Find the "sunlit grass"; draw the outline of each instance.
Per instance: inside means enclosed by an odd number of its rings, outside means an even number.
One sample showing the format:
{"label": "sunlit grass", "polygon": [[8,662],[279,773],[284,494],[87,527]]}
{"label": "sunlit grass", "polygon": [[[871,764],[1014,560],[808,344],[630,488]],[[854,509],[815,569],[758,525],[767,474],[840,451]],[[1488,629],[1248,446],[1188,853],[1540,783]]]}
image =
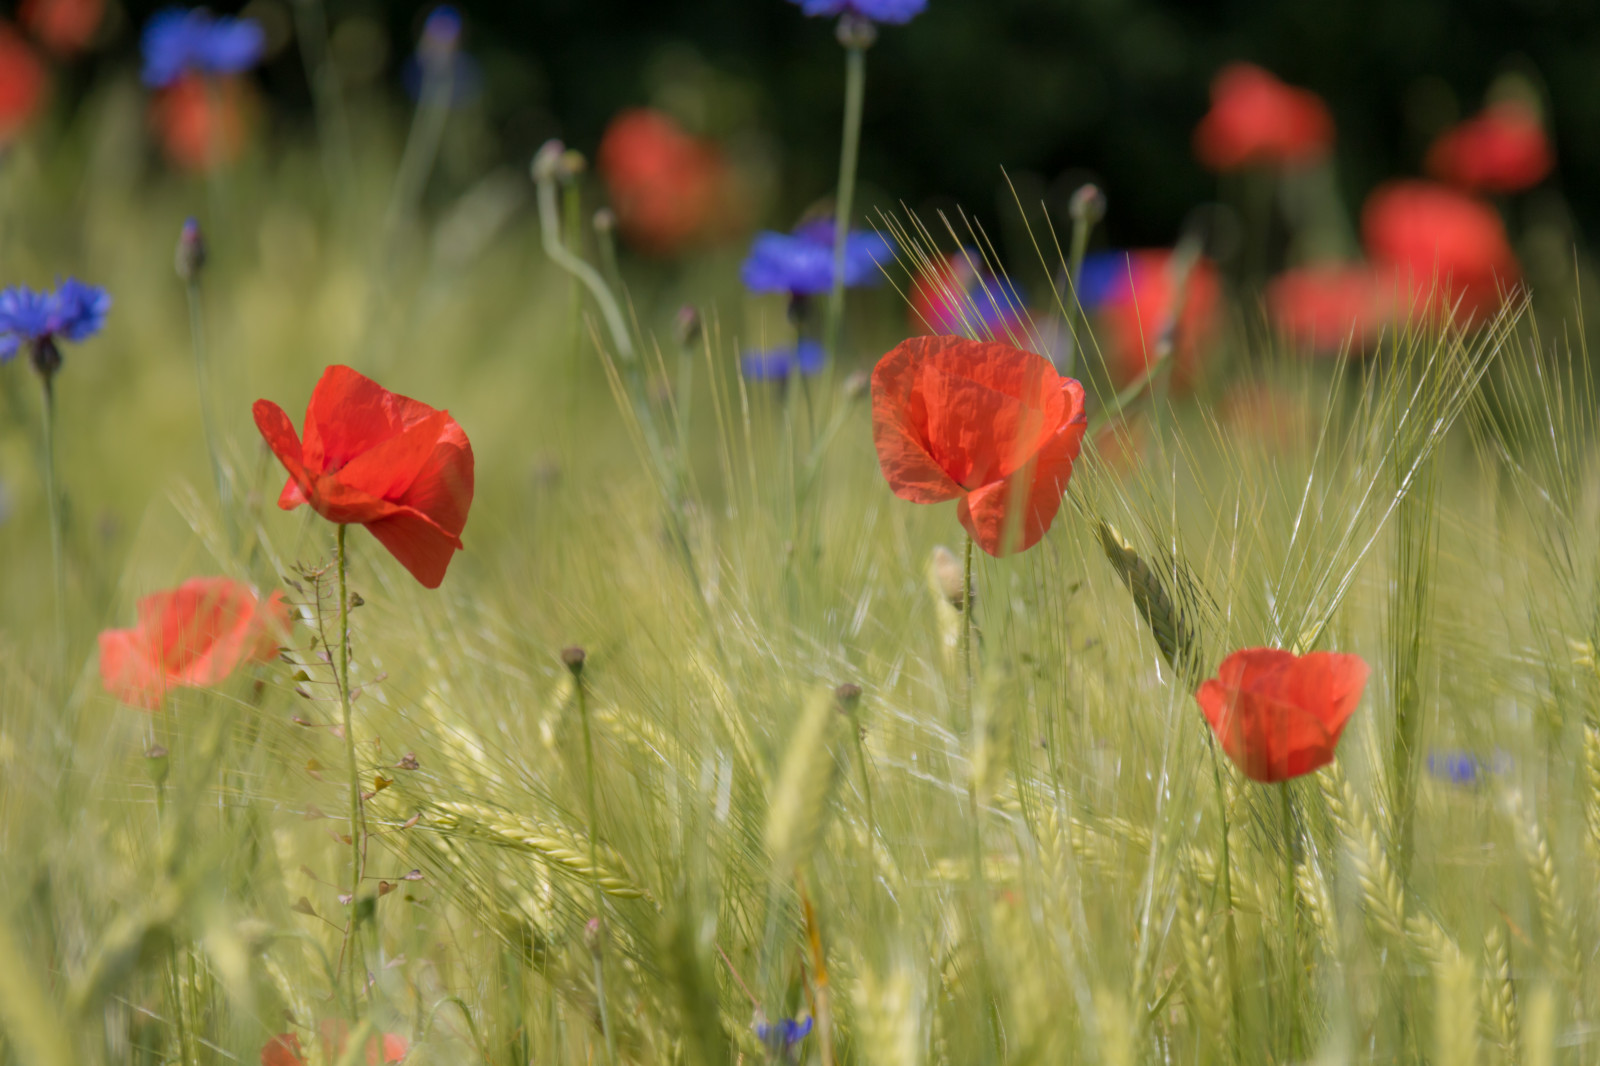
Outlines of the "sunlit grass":
{"label": "sunlit grass", "polygon": [[[370,164],[355,211],[329,201],[316,159],[299,155],[187,188],[140,173],[136,158],[86,172],[25,149],[2,172],[0,255],[19,279],[72,271],[116,294],[110,328],[62,371],[61,476],[69,498],[71,669],[65,695],[53,677],[49,541],[35,467],[36,409],[25,365],[7,366],[0,466],[16,511],[0,529],[0,792],[0,1018],[15,1062],[255,1062],[267,1038],[340,1018],[410,1038],[415,1062],[601,1062],[596,953],[620,1062],[764,1062],[755,1019],[816,1018],[796,1057],[877,1064],[1282,1061],[1289,1032],[1319,1061],[1574,1062],[1592,1058],[1594,909],[1586,902],[1600,856],[1594,413],[1582,336],[1537,337],[1515,312],[1472,336],[1403,333],[1361,365],[1308,364],[1234,341],[1235,372],[1268,379],[1306,420],[1287,441],[1210,401],[1172,396],[1131,473],[1086,450],[1052,533],[1026,555],[977,563],[975,682],[958,662],[957,615],[926,577],[936,547],[961,548],[953,508],[903,505],[883,486],[871,445],[869,398],[845,377],[893,343],[900,310],[888,299],[851,316],[852,357],[806,392],[738,380],[737,349],[758,321],[711,262],[672,280],[642,269],[629,301],[639,359],[627,365],[592,305],[572,323],[570,283],[543,255],[530,201],[462,256],[441,252],[439,225],[406,219],[390,262],[374,265],[388,181]],[[331,560],[331,528],[274,506],[283,476],[249,422],[249,401],[264,395],[298,413],[323,366],[336,361],[453,413],[478,454],[478,488],[465,543],[440,591],[424,592],[361,530],[351,530],[357,739],[371,822],[372,988],[352,998],[341,947],[349,847],[337,698],[314,624],[319,586],[296,572]],[[1163,591],[1203,672],[1234,648],[1262,644],[1360,653],[1375,673],[1335,766],[1292,786],[1302,842],[1288,915],[1278,800],[1217,755],[1192,697],[1106,553],[1104,521]],[[92,638],[147,592],[204,572],[244,576],[306,608],[287,661],[249,669],[218,692],[179,691],[156,718],[117,705],[99,691]],[[200,203],[215,256],[202,289],[222,448],[236,491],[237,541],[217,513],[195,391],[183,289],[168,266],[180,223]],[[598,841],[590,841],[583,720],[561,649],[581,645],[594,746]],[[1482,762],[1474,785],[1429,774],[1432,750],[1467,751]],[[702,304],[705,338],[680,353],[671,325],[683,298]],[[905,222],[909,261],[929,260],[936,229]],[[1222,898],[1219,790],[1228,817],[1231,901]]]}

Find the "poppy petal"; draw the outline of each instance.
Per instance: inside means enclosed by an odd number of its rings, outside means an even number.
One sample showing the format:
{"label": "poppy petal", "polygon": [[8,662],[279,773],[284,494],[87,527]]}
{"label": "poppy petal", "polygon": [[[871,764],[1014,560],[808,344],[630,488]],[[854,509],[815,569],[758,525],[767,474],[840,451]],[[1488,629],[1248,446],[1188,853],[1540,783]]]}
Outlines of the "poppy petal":
{"label": "poppy petal", "polygon": [[328,367],[314,389],[307,411],[305,429],[305,462],[309,469],[320,474],[338,471],[357,457],[438,413],[430,406],[388,390],[369,378],[346,366],[334,365]]}
{"label": "poppy petal", "polygon": [[138,629],[109,629],[99,633],[100,670],[103,689],[120,702],[150,711],[159,711],[165,687],[162,676],[151,664]]}
{"label": "poppy petal", "polygon": [[873,434],[882,473],[897,496],[910,502],[927,504],[947,501],[962,495],[962,487],[950,477],[929,452],[915,421],[914,411],[925,412],[926,400],[915,397],[918,375],[917,360],[925,349],[905,341],[879,361],[872,374]]}
{"label": "poppy petal", "polygon": [[280,495],[279,506],[285,510],[291,510],[308,500],[309,479],[305,467],[302,443],[286,413],[275,403],[261,398],[254,403],[252,410],[258,428],[269,447],[288,472],[290,480]]}
{"label": "poppy petal", "polygon": [[964,497],[958,506],[958,520],[985,552],[997,556],[1009,551],[1025,551],[1038,542],[1048,530],[1058,511],[1087,427],[1082,386],[1072,379],[1061,381],[1061,392],[1071,414],[1041,448],[1031,464],[1007,478],[982,487]]}
{"label": "poppy petal", "polygon": [[454,552],[462,547],[458,537],[450,535],[437,524],[420,512],[404,509],[388,517],[364,524],[374,537],[426,588],[435,589],[441,584]]}

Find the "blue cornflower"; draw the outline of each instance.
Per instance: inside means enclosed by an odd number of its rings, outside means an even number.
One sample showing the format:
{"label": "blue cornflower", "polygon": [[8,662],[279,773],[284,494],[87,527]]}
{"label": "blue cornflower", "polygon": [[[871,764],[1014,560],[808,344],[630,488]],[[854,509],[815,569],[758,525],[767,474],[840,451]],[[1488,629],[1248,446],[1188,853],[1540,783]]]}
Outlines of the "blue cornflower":
{"label": "blue cornflower", "polygon": [[820,372],[825,361],[824,347],[815,340],[802,339],[795,344],[761,351],[744,353],[741,357],[741,370],[745,377],[754,380],[786,380],[793,372],[804,376],[811,376]]}
{"label": "blue cornflower", "polygon": [[904,24],[927,9],[927,0],[789,0],[799,5],[804,15],[828,17],[849,13],[876,22],[891,24]]}
{"label": "blue cornflower", "polygon": [[772,1024],[759,1022],[754,1026],[758,1037],[765,1045],[781,1050],[786,1050],[798,1043],[813,1030],[813,1019],[809,1017],[802,1020],[784,1019]]}
{"label": "blue cornflower", "polygon": [[1087,311],[1093,311],[1117,295],[1130,284],[1131,271],[1129,253],[1124,251],[1108,251],[1085,256],[1074,288],[1080,304]]}
{"label": "blue cornflower", "polygon": [[981,339],[1001,338],[1009,334],[1022,335],[1027,328],[1027,297],[1022,287],[1008,278],[996,277],[988,268],[976,249],[966,248],[923,272],[914,285],[911,297],[913,327],[924,325],[935,333],[953,335],[973,332]]}
{"label": "blue cornflower", "polygon": [[48,378],[60,367],[60,355],[56,341],[61,340],[79,343],[90,338],[102,328],[111,305],[111,297],[102,289],[70,279],[60,283],[55,291],[38,291],[19,285],[0,291],[0,362],[9,361],[24,344],[31,346],[34,367]]}
{"label": "blue cornflower", "polygon": [[1426,764],[1429,775],[1448,783],[1464,787],[1473,787],[1481,783],[1488,774],[1504,774],[1511,769],[1511,759],[1508,753],[1497,749],[1488,763],[1470,751],[1455,749],[1436,749],[1428,753]]}
{"label": "blue cornflower", "polygon": [[153,88],[167,87],[191,70],[212,75],[235,74],[250,69],[260,62],[265,50],[265,35],[261,26],[253,20],[230,17],[217,17],[202,9],[168,8],[156,14],[147,22],[142,38],[144,63],[142,77],[145,84]]}
{"label": "blue cornflower", "polygon": [[433,9],[425,21],[416,52],[404,62],[401,74],[403,86],[411,100],[421,101],[425,84],[431,76],[441,75],[449,79],[450,87],[447,102],[452,106],[458,106],[476,97],[481,90],[482,76],[477,63],[471,56],[458,52],[464,22],[454,6],[442,5]]}
{"label": "blue cornflower", "polygon": [[[809,296],[830,292],[833,286],[834,224],[831,219],[819,219],[799,227],[792,235],[766,231],[758,234],[741,269],[741,280],[750,291],[758,293],[786,293],[792,296]],[[844,271],[844,282],[847,288],[875,284],[882,276],[879,266],[894,257],[894,245],[880,234],[853,230],[846,237]]]}

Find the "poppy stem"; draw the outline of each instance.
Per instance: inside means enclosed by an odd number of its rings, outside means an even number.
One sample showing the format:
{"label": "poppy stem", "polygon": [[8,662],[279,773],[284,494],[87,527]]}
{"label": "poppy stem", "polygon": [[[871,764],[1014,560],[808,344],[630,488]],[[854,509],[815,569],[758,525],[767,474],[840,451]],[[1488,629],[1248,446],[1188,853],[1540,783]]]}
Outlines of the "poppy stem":
{"label": "poppy stem", "polygon": [[65,685],[67,670],[67,628],[66,581],[62,508],[57,482],[55,452],[55,425],[56,417],[52,374],[43,372],[40,376],[42,388],[43,469],[44,488],[47,500],[51,541],[55,600],[56,651],[58,676]]}
{"label": "poppy stem", "polygon": [[218,446],[212,414],[212,398],[207,367],[204,318],[198,272],[186,285],[192,348],[202,426],[218,497],[222,517],[231,542],[234,530],[231,512],[231,493]]}
{"label": "poppy stem", "polygon": [[1298,841],[1290,782],[1284,781],[1279,786],[1280,807],[1284,864],[1283,902],[1284,910],[1282,920],[1285,926],[1285,953],[1284,964],[1287,986],[1283,1006],[1286,1046],[1286,1061],[1293,1061],[1301,1055],[1299,1024],[1300,986],[1299,929],[1296,880]]}
{"label": "poppy stem", "polygon": [[1220,823],[1220,868],[1218,881],[1224,919],[1224,957],[1230,993],[1230,1020],[1231,1057],[1236,1062],[1239,1058],[1240,1007],[1238,998],[1240,985],[1237,964],[1237,935],[1232,901],[1230,835],[1227,795],[1214,739],[1208,738]]}
{"label": "poppy stem", "polygon": [[365,964],[359,957],[359,936],[360,890],[363,879],[363,841],[365,829],[352,719],[353,713],[349,682],[349,601],[347,582],[346,524],[340,522],[337,526],[336,542],[339,607],[339,648],[337,678],[347,759],[347,771],[350,794],[349,809],[351,852],[351,883],[348,924],[345,947],[350,959],[352,980],[359,980],[365,986],[364,979],[357,977],[356,966]]}
{"label": "poppy stem", "polygon": [[971,656],[974,596],[973,583],[973,537],[969,534],[965,539],[962,585],[962,613],[961,656],[966,677],[968,693],[969,715],[971,711],[971,690],[973,682],[973,670]]}
{"label": "poppy stem", "polygon": [[835,202],[832,286],[826,321],[825,350],[831,358],[838,358],[844,306],[846,248],[854,197],[864,99],[866,43],[846,45],[846,67],[844,121],[839,174]]}
{"label": "poppy stem", "polygon": [[597,928],[591,951],[600,1024],[606,1052],[606,1062],[612,1066],[616,1063],[615,1037],[610,1023],[604,980],[604,900],[598,858],[598,804],[592,733],[584,674],[585,657],[581,649],[570,648],[563,652],[563,659],[572,674],[583,735],[591,883]]}

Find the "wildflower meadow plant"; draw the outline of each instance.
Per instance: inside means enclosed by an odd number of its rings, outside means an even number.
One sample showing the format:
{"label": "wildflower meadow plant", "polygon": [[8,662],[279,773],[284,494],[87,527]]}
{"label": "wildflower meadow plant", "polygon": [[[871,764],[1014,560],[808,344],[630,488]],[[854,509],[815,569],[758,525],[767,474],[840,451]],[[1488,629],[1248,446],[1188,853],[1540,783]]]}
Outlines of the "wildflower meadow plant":
{"label": "wildflower meadow plant", "polygon": [[0,149],[16,138],[44,106],[49,87],[48,74],[44,64],[15,29],[5,22],[0,22]]}
{"label": "wildflower meadow plant", "polygon": [[180,168],[200,174],[237,161],[246,140],[246,92],[237,76],[259,65],[265,52],[266,36],[260,24],[249,18],[214,16],[204,9],[168,8],[150,17],[141,38],[143,59],[142,80],[155,94],[150,111],[168,158]]}
{"label": "wildflower meadow plant", "polygon": [[213,687],[229,676],[242,662],[274,659],[290,626],[287,610],[279,590],[262,599],[249,585],[226,578],[193,578],[171,590],[152,594],[139,600],[134,628],[103,630],[99,636],[100,672],[103,688],[121,702],[149,711],[159,710],[169,689],[181,687]]}
{"label": "wildflower meadow plant", "polygon": [[65,669],[66,641],[66,572],[62,510],[56,465],[56,377],[63,365],[62,343],[83,343],[102,330],[113,300],[106,291],[69,277],[53,290],[36,291],[20,284],[0,291],[0,365],[26,350],[41,387],[43,483],[49,510],[57,619],[58,666]]}

